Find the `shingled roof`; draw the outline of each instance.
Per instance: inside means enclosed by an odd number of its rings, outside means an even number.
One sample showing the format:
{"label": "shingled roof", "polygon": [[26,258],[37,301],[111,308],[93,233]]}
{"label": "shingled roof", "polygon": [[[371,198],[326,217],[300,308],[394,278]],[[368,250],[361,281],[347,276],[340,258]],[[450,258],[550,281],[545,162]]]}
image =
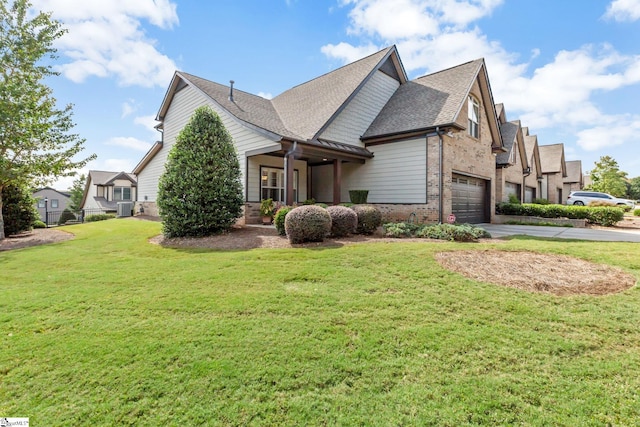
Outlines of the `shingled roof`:
{"label": "shingled roof", "polygon": [[520,121],[512,121],[500,124],[500,130],[503,141],[504,147],[506,151],[501,153],[497,154],[496,159],[496,165],[508,165],[510,162],[511,153],[514,145],[517,141],[517,133],[520,128]]}
{"label": "shingled roof", "polygon": [[539,179],[542,175],[542,168],[540,162],[539,148],[536,135],[529,135],[528,127],[523,127],[522,129],[525,149],[527,160],[530,164],[532,170],[535,162],[535,170]]}
{"label": "shingled roof", "polygon": [[542,172],[543,173],[562,173],[562,177],[566,176],[566,167],[564,157],[564,145],[561,143],[558,144],[544,145],[539,145],[539,150]]}
{"label": "shingled roof", "polygon": [[90,170],[88,174],[92,185],[112,185],[116,179],[125,179],[131,181],[135,187],[137,180],[135,175],[131,173],[120,172],[106,171]]}
{"label": "shingled roof", "polygon": [[583,179],[581,160],[575,160],[573,161],[568,161],[564,164],[566,164],[566,172],[567,176],[564,178],[563,182],[568,183],[582,183]]}
{"label": "shingled roof", "polygon": [[455,67],[418,78],[400,86],[362,137],[369,138],[431,128],[441,125],[451,125],[455,120],[484,61],[479,59]]}
{"label": "shingled roof", "polygon": [[275,97],[272,101],[274,106],[286,127],[306,140],[315,139],[323,128],[348,100],[357,93],[357,90],[366,80],[391,53],[396,51],[394,45],[362,59],[344,66],[305,83],[292,88]]}

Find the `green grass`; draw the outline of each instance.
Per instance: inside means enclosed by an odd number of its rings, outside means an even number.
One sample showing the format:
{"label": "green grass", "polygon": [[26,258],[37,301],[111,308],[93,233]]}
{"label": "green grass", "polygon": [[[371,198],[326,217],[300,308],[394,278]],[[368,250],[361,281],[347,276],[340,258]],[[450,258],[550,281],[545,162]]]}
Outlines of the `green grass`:
{"label": "green grass", "polygon": [[158,223],[128,220],[112,220],[62,228],[76,234],[74,241],[0,253],[0,416],[29,417],[33,425],[427,425],[450,426],[473,425],[635,425],[640,417],[640,292],[637,287],[612,296],[562,298],[525,292],[472,281],[441,268],[432,258],[435,251],[473,249],[528,250],[569,255],[621,267],[638,277],[640,273],[640,251],[635,243],[555,242],[522,237],[499,243],[474,244],[411,242],[365,244],[327,249],[289,249],[238,251],[170,250],[146,243],[161,230]]}

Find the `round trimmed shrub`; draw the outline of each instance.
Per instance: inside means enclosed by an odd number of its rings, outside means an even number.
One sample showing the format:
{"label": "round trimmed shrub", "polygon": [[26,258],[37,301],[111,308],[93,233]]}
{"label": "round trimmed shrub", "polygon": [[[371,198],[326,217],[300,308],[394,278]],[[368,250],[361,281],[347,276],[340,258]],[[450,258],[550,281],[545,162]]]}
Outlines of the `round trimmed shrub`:
{"label": "round trimmed shrub", "polygon": [[277,211],[274,217],[274,224],[279,235],[284,236],[286,235],[285,226],[285,221],[286,215],[295,208],[292,206],[281,206]]}
{"label": "round trimmed shrub", "polygon": [[58,225],[64,225],[67,221],[71,221],[76,220],[76,216],[68,209],[64,209],[60,216],[58,223]]}
{"label": "round trimmed shrub", "polygon": [[356,232],[358,221],[355,211],[347,207],[341,206],[331,206],[326,209],[331,218],[331,235],[335,237],[343,237]]}
{"label": "round trimmed shrub", "polygon": [[291,243],[297,243],[321,241],[331,232],[331,217],[327,210],[316,205],[306,205],[295,208],[286,214],[285,221],[285,228],[286,234]]}
{"label": "round trimmed shrub", "polygon": [[382,214],[376,207],[369,205],[356,205],[352,207],[357,216],[357,233],[369,235],[374,233],[378,227],[382,225]]}

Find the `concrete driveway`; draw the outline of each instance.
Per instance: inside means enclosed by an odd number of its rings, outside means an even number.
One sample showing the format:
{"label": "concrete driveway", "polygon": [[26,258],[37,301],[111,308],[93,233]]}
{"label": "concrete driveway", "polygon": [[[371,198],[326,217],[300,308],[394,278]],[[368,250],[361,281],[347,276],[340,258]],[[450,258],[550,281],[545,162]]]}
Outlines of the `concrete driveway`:
{"label": "concrete driveway", "polygon": [[515,235],[524,235],[540,237],[570,239],[598,241],[627,242],[640,242],[640,230],[622,230],[614,229],[610,230],[582,228],[559,227],[545,226],[511,225],[503,224],[486,224],[476,224],[490,233],[493,238],[497,238]]}

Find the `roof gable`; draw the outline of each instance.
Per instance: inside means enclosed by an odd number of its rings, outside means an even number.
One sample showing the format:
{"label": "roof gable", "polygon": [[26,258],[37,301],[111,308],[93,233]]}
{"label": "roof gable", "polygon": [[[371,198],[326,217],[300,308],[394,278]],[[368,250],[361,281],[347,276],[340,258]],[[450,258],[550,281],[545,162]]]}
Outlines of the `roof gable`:
{"label": "roof gable", "polygon": [[583,179],[581,160],[575,160],[573,161],[569,161],[565,162],[566,166],[566,176],[563,182],[570,183],[581,183]]}
{"label": "roof gable", "polygon": [[539,151],[542,170],[542,173],[561,173],[564,178],[566,175],[566,168],[564,156],[564,145],[561,143],[558,144],[546,145],[539,145]]}
{"label": "roof gable", "polygon": [[272,101],[275,108],[286,127],[306,140],[315,139],[322,132],[357,93],[367,81],[378,69],[395,78],[399,78],[401,83],[406,82],[406,75],[398,57],[396,47],[392,46],[349,64],[286,91],[276,97]]}
{"label": "roof gable", "polygon": [[541,168],[539,149],[536,135],[529,135],[528,127],[522,127],[524,145],[528,161],[532,161],[530,165],[532,168],[535,164],[535,169],[537,178],[542,178],[542,166]]}
{"label": "roof gable", "polygon": [[415,79],[405,84],[401,85],[362,137],[368,139],[421,130],[432,129],[438,126],[450,126],[455,125],[456,120],[467,100],[474,83],[479,80],[483,98],[483,102],[489,118],[489,125],[495,146],[502,147],[502,139],[500,134],[496,112],[483,58]]}

